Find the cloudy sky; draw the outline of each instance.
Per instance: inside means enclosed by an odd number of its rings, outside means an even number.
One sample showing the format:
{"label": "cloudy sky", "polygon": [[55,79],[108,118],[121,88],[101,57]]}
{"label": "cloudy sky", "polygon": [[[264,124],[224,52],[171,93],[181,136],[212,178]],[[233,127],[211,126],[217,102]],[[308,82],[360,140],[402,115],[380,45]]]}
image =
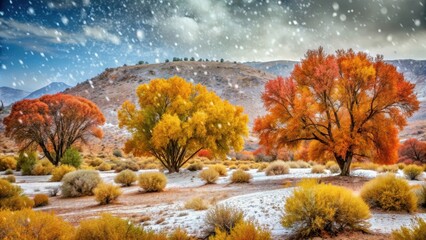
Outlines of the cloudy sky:
{"label": "cloudy sky", "polygon": [[95,76],[106,68],[136,63],[141,60],[151,63],[160,62],[175,57],[188,57],[242,61],[300,60],[308,49],[314,49],[321,45],[329,52],[342,48],[351,48],[368,52],[373,55],[382,54],[388,59],[426,59],[426,0],[345,0],[341,1],[317,0],[306,1],[296,0],[131,0],[3,0],[0,9],[0,85],[29,90],[34,90],[55,81],[61,81],[72,85]]}

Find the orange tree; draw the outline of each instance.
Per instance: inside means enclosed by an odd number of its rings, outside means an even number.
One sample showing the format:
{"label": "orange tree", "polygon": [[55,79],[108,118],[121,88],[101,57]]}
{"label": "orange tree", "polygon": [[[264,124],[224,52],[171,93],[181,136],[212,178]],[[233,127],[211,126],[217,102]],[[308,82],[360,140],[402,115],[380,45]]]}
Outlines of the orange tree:
{"label": "orange tree", "polygon": [[422,162],[426,162],[426,142],[422,141],[420,141],[414,138],[411,138],[403,142],[399,149],[399,153],[400,157],[405,158],[407,158],[414,161]]}
{"label": "orange tree", "polygon": [[243,148],[244,138],[248,133],[247,125],[249,117],[243,113],[243,108],[234,106],[223,100],[200,84],[194,85],[177,76],[166,79],[154,79],[150,83],[140,85],[136,91],[138,99],[139,109],[129,101],[124,102],[118,113],[119,125],[127,129],[132,134],[132,138],[127,141],[124,149],[126,153],[132,153],[137,156],[144,155],[154,155],[169,172],[177,172],[190,159],[203,149],[207,149],[217,156],[223,156],[232,149],[239,151]]}
{"label": "orange tree", "polygon": [[286,145],[295,147],[302,142],[308,141],[310,158],[314,159],[335,158],[341,170],[341,175],[346,176],[350,175],[350,166],[353,159],[359,157],[366,158],[379,163],[393,163],[397,161],[398,139],[398,132],[406,123],[406,118],[412,115],[419,107],[419,103],[413,91],[414,85],[405,80],[402,74],[398,73],[393,65],[385,63],[381,55],[373,59],[366,54],[361,52],[339,50],[334,54],[325,54],[322,48],[308,51],[301,63],[297,64],[289,77],[285,78],[280,77],[267,83],[262,98],[268,113],[264,116],[256,119],[254,129],[259,135],[261,144],[271,149]]}
{"label": "orange tree", "polygon": [[5,118],[3,122],[6,127],[6,136],[13,138],[20,147],[20,151],[30,150],[34,150],[38,147],[42,150],[47,159],[55,165],[58,165],[65,151],[78,142],[85,143],[88,136],[102,137],[102,131],[99,126],[105,124],[105,118],[97,106],[92,102],[84,98],[65,94],[55,94],[53,95],[45,95],[37,99],[30,100],[26,99],[18,102],[13,105],[10,115]]}

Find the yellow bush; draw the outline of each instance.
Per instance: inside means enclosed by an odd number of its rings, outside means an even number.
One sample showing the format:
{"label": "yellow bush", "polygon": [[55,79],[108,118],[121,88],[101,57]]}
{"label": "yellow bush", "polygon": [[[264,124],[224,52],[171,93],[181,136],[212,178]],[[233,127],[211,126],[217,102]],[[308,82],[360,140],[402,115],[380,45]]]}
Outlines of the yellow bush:
{"label": "yellow bush", "polygon": [[418,187],[420,188],[415,189],[415,193],[418,201],[417,202],[420,207],[426,208],[426,185],[422,185]]}
{"label": "yellow bush", "polygon": [[404,163],[398,163],[397,165],[400,170],[403,170],[407,165]]}
{"label": "yellow bush", "polygon": [[251,174],[246,172],[242,170],[237,170],[235,171],[234,171],[231,177],[231,182],[234,183],[247,183],[251,180],[252,176]]}
{"label": "yellow bush", "polygon": [[233,164],[229,166],[229,169],[237,169],[238,168],[237,165]]}
{"label": "yellow bush", "polygon": [[398,178],[393,174],[388,174],[379,176],[374,179],[369,181],[362,187],[360,195],[369,206],[375,208],[380,208],[384,210],[393,211],[400,211],[405,210],[409,212],[414,212],[417,207],[417,199],[414,193],[412,192],[408,183],[405,179]]}
{"label": "yellow bush", "polygon": [[200,162],[195,162],[191,164],[187,167],[187,170],[191,171],[195,171],[202,170],[204,166],[204,164]]}
{"label": "yellow bush", "polygon": [[2,179],[0,179],[0,209],[20,210],[26,208],[32,208],[34,204],[34,202],[26,196],[22,194],[22,189],[18,186],[13,185],[7,181]]}
{"label": "yellow bush", "polygon": [[297,163],[299,168],[309,168],[311,167],[310,164],[302,160],[298,160]]}
{"label": "yellow bush", "polygon": [[218,180],[219,176],[219,174],[216,170],[212,168],[208,168],[208,169],[203,170],[199,173],[199,177],[203,180],[208,184],[210,184],[214,183]]}
{"label": "yellow bush", "polygon": [[261,172],[265,170],[269,165],[268,163],[263,162],[261,163],[260,163],[258,168],[258,172]]}
{"label": "yellow bush", "polygon": [[210,237],[209,240],[263,240],[267,240],[271,239],[271,233],[267,230],[260,227],[250,221],[242,221],[238,223],[230,230],[230,234],[225,231],[221,231],[218,227],[215,232],[215,236]]}
{"label": "yellow bush", "polygon": [[87,161],[88,164],[93,167],[97,167],[101,165],[104,161],[100,158],[94,158],[92,159]]}
{"label": "yellow bush", "polygon": [[280,160],[270,163],[269,165],[265,170],[266,175],[269,176],[277,175],[288,174],[289,172],[289,165],[284,162]]}
{"label": "yellow bush", "polygon": [[4,210],[0,212],[0,239],[10,239],[31,240],[35,239],[52,240],[69,240],[74,239],[74,233],[75,231],[72,225],[66,222],[62,219],[52,214],[39,211],[33,211],[29,209],[24,209],[26,210],[14,211]]}
{"label": "yellow bush", "polygon": [[242,211],[238,209],[231,206],[221,205],[217,205],[208,211],[204,220],[209,235],[214,234],[216,230],[223,231],[230,234],[231,229],[235,227],[239,223],[243,221],[244,215]]}
{"label": "yellow bush", "polygon": [[243,165],[239,165],[238,169],[239,169],[243,171],[249,171],[250,170],[250,166],[246,164],[241,164]]}
{"label": "yellow bush", "polygon": [[351,169],[357,169],[372,170],[376,171],[378,169],[379,165],[375,163],[365,162],[355,162],[351,164]]}
{"label": "yellow bush", "polygon": [[381,173],[388,172],[393,173],[397,173],[399,169],[397,165],[382,165],[377,168],[377,172]]}
{"label": "yellow bush", "polygon": [[1,178],[11,183],[15,183],[16,181],[16,179],[14,175],[9,175],[3,178]]}
{"label": "yellow bush", "polygon": [[128,169],[126,169],[117,174],[117,175],[114,179],[115,183],[121,184],[123,186],[131,186],[133,182],[136,182],[137,180],[137,175],[132,171]]}
{"label": "yellow bush", "polygon": [[337,165],[337,166],[339,165],[335,162],[337,161],[327,161],[325,165],[326,169],[330,169],[331,167]]}
{"label": "yellow bush", "polygon": [[[291,168],[299,168],[299,164],[295,161],[286,161],[285,163]],[[281,161],[280,159],[279,161]]]}
{"label": "yellow bush", "polygon": [[173,231],[168,237],[167,240],[195,240],[195,238],[188,236],[187,232],[178,227],[178,228]]}
{"label": "yellow bush", "polygon": [[405,175],[408,179],[413,180],[420,176],[423,172],[423,168],[420,166],[413,164],[406,166],[403,170],[403,171]]}
{"label": "yellow bush", "polygon": [[52,170],[52,176],[50,179],[50,181],[57,182],[61,181],[64,175],[68,173],[76,170],[73,166],[65,165],[60,165]]}
{"label": "yellow bush", "polygon": [[109,164],[105,162],[104,162],[100,164],[96,169],[100,171],[110,171],[112,168],[113,167]]}
{"label": "yellow bush", "polygon": [[220,176],[226,176],[227,174],[227,170],[226,166],[225,166],[221,164],[216,164],[209,167],[210,168],[211,168],[218,172]]}
{"label": "yellow bush", "polygon": [[366,203],[360,198],[356,196],[349,190],[345,188],[326,184],[319,184],[314,180],[304,180],[299,184],[299,188],[295,189],[292,196],[288,197],[285,206],[285,213],[281,222],[284,227],[291,227],[294,229],[296,238],[307,238],[320,235],[325,232],[331,234],[335,234],[347,230],[367,230],[369,226],[368,220],[370,217],[370,212]]}
{"label": "yellow bush", "polygon": [[157,172],[150,172],[146,173],[143,173],[139,175],[139,186],[145,190],[147,192],[155,192],[162,191],[165,187],[167,183],[167,179],[165,175],[163,173]]}
{"label": "yellow bush", "polygon": [[426,239],[426,221],[420,218],[418,218],[413,221],[413,225],[411,229],[404,226],[399,229],[400,230],[395,230],[392,232],[392,236],[394,240],[422,240]]}
{"label": "yellow bush", "polygon": [[185,203],[184,208],[187,209],[192,209],[198,211],[202,210],[206,210],[208,207],[207,203],[201,198],[199,197],[195,197]]}
{"label": "yellow bush", "polygon": [[33,199],[34,203],[34,207],[38,207],[45,206],[49,204],[49,197],[45,194],[36,194]]}
{"label": "yellow bush", "polygon": [[43,160],[38,161],[34,166],[31,172],[34,175],[47,175],[51,174],[51,173],[55,167],[54,166],[50,161],[46,159],[41,159]]}
{"label": "yellow bush", "polygon": [[335,164],[331,166],[330,165],[329,169],[331,173],[340,173],[340,171],[341,171],[339,166],[336,164]]}
{"label": "yellow bush", "polygon": [[321,165],[314,165],[313,167],[312,165],[311,172],[311,173],[318,174],[326,173],[325,172],[325,166]]}
{"label": "yellow bush", "polygon": [[117,199],[122,193],[122,192],[119,187],[111,184],[101,183],[97,185],[97,186],[94,190],[95,200],[99,202],[101,205],[110,203]]}
{"label": "yellow bush", "polygon": [[100,218],[96,219],[83,220],[80,225],[77,229],[75,239],[100,239],[117,240],[121,239],[132,240],[167,240],[166,236],[162,234],[157,234],[151,231],[145,231],[143,228],[136,226],[132,223],[126,220],[115,217],[109,214],[102,214]]}
{"label": "yellow bush", "polygon": [[16,169],[17,162],[15,158],[12,156],[0,156],[0,171],[4,171],[8,169]]}

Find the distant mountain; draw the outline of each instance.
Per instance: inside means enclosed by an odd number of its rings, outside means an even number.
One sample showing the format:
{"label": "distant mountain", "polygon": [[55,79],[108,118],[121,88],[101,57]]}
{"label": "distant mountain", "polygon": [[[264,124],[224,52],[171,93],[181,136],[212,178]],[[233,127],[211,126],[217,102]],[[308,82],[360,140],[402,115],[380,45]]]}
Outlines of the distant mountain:
{"label": "distant mountain", "polygon": [[5,106],[7,106],[13,103],[22,99],[30,93],[28,92],[23,90],[11,88],[9,87],[0,87],[0,100],[2,100]]}
{"label": "distant mountain", "polygon": [[26,95],[25,99],[33,99],[38,98],[46,94],[53,94],[57,93],[62,92],[68,88],[72,87],[62,82],[52,82],[52,83],[31,93],[27,96]]}
{"label": "distant mountain", "polygon": [[294,65],[298,63],[297,61],[277,60],[278,61],[262,62],[245,62],[244,64],[263,71],[273,74],[277,76],[289,76],[294,67]]}

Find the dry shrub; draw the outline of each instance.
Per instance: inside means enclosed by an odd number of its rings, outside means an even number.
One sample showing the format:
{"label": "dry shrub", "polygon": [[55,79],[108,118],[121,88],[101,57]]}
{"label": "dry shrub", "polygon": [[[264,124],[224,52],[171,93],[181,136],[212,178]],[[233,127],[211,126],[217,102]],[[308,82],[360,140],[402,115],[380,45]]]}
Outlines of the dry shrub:
{"label": "dry shrub", "polygon": [[399,169],[397,165],[382,165],[377,168],[377,172],[382,173],[388,172],[393,173],[397,173]]}
{"label": "dry shrub", "polygon": [[398,163],[397,165],[400,170],[403,170],[407,165],[404,163]]}
{"label": "dry shrub", "polygon": [[392,238],[395,240],[422,240],[426,239],[426,221],[421,218],[415,218],[417,219],[413,220],[412,227],[411,229],[407,227],[403,226],[398,230],[394,230],[392,233]]}
{"label": "dry shrub", "polygon": [[212,168],[208,168],[208,169],[203,170],[199,173],[199,177],[203,180],[208,184],[210,184],[214,183],[218,180],[219,176],[219,174],[216,170]]}
{"label": "dry shrub", "polygon": [[22,189],[18,186],[13,185],[9,182],[5,180],[1,179],[0,180],[0,209],[8,209],[13,211],[16,210],[20,210],[26,208],[32,208],[34,204],[34,202],[22,193]]}
{"label": "dry shrub", "polygon": [[253,222],[251,221],[242,221],[238,223],[230,230],[229,234],[225,231],[221,231],[220,229],[216,229],[215,236],[209,238],[209,240],[263,240],[267,240],[271,239],[271,232],[258,226]]}
{"label": "dry shrub", "polygon": [[238,168],[237,165],[233,164],[234,165],[230,165],[229,168],[229,169],[234,170],[232,169],[237,169]]}
{"label": "dry shrub", "polygon": [[93,191],[96,187],[101,181],[101,179],[98,172],[89,170],[79,170],[72,172],[68,173],[63,177],[62,182],[63,183],[61,187],[62,196],[67,197],[78,197],[88,195],[93,195]]}
{"label": "dry shrub", "polygon": [[310,168],[311,166],[310,164],[302,160],[298,160],[297,163],[299,168]]}
{"label": "dry shrub", "polygon": [[74,239],[74,234],[75,230],[71,224],[58,217],[53,214],[40,211],[33,211],[29,209],[24,209],[26,210],[14,211],[4,210],[0,211],[0,239],[17,239],[28,240],[32,239],[55,240],[69,240]]}
{"label": "dry shrub", "polygon": [[187,209],[192,209],[198,211],[202,210],[206,210],[208,208],[208,204],[201,198],[199,197],[195,197],[185,203],[184,208]]}
{"label": "dry shrub", "polygon": [[299,168],[299,164],[295,161],[289,161],[285,162],[290,168]]}
{"label": "dry shrub", "polygon": [[150,172],[146,173],[143,173],[139,175],[139,186],[145,190],[147,192],[155,192],[162,191],[165,187],[167,183],[167,179],[165,175],[163,173],[157,172]]}
{"label": "dry shrub", "polygon": [[121,184],[123,186],[130,186],[135,182],[137,181],[137,175],[132,171],[127,169],[127,170],[122,171],[119,173],[117,175],[114,179],[115,183]]}
{"label": "dry shrub", "polygon": [[232,228],[233,228],[244,219],[244,213],[240,210],[231,206],[223,205],[216,205],[214,208],[210,209],[207,213],[204,221],[207,228],[206,230],[209,235],[214,234],[216,229],[223,231],[229,234]]}
{"label": "dry shrub", "polygon": [[364,203],[362,199],[354,195],[352,191],[342,187],[324,184],[319,184],[314,180],[303,180],[299,186],[287,200],[285,204],[285,213],[281,222],[284,227],[290,227],[294,229],[294,238],[307,238],[320,235],[326,232],[330,234],[336,234],[343,231],[350,230],[356,230],[367,231],[369,224],[367,220],[371,217],[368,206]]}
{"label": "dry shrub", "polygon": [[98,201],[101,205],[108,204],[112,202],[118,198],[122,193],[122,192],[119,187],[111,184],[101,183],[93,190],[93,191],[95,195],[95,200]]}
{"label": "dry shrub", "polygon": [[14,173],[12,169],[7,169],[4,174],[7,175],[13,175]]}
{"label": "dry shrub", "polygon": [[204,165],[203,163],[199,162],[195,162],[191,164],[187,167],[187,170],[192,171],[198,171],[203,169]]}
{"label": "dry shrub", "polygon": [[415,194],[412,192],[408,183],[405,179],[398,178],[393,174],[385,174],[378,177],[368,182],[362,187],[360,195],[369,206],[374,208],[378,208],[389,211],[403,211],[414,212],[417,207],[417,200]]}
{"label": "dry shrub", "polygon": [[340,171],[341,171],[339,166],[336,164],[335,164],[331,166],[330,165],[329,169],[331,173],[340,173]]}
{"label": "dry shrub", "polygon": [[333,165],[334,166],[338,164],[334,161],[327,161],[325,165],[326,169],[330,169]]}
{"label": "dry shrub", "polygon": [[109,164],[105,162],[104,162],[100,164],[96,169],[100,171],[110,171],[112,168],[113,167]]}
{"label": "dry shrub", "polygon": [[248,183],[252,179],[252,175],[251,174],[239,169],[239,170],[234,171],[231,177],[231,182],[234,183]]}
{"label": "dry shrub", "polygon": [[60,165],[52,170],[52,176],[50,180],[50,181],[57,182],[61,181],[64,175],[70,172],[76,171],[76,170],[73,166],[65,165]]}
{"label": "dry shrub", "polygon": [[321,165],[314,165],[313,167],[312,165],[311,173],[316,174],[321,174],[325,173],[325,166]]}
{"label": "dry shrub", "polygon": [[250,166],[246,164],[242,164],[241,166],[240,164],[238,168],[243,171],[249,171],[250,170]]}
{"label": "dry shrub", "polygon": [[284,162],[280,160],[270,163],[269,165],[265,170],[266,175],[269,176],[277,175],[288,174],[289,172],[289,166]]}
{"label": "dry shrub", "polygon": [[258,172],[261,172],[265,170],[269,165],[268,163],[263,162],[261,163],[260,163],[258,168]]}
{"label": "dry shrub", "polygon": [[34,207],[40,207],[45,206],[49,204],[49,197],[45,194],[36,194],[33,199],[34,203]]}
{"label": "dry shrub", "polygon": [[116,166],[114,170],[117,172],[120,172],[127,169],[134,171],[138,171],[140,169],[139,165],[135,162],[131,160],[127,160],[125,161],[118,161]]}
{"label": "dry shrub", "polygon": [[423,172],[423,168],[420,166],[413,164],[406,166],[403,170],[404,173],[406,177],[410,180],[414,180],[418,178]]}
{"label": "dry shrub", "polygon": [[188,236],[187,232],[179,227],[173,231],[168,237],[167,240],[195,240],[195,238]]}
{"label": "dry shrub", "polygon": [[39,161],[34,165],[34,166],[31,172],[33,176],[34,175],[47,175],[51,174],[54,168],[55,168],[53,164],[48,160],[47,159],[43,159]]}
{"label": "dry shrub", "polygon": [[17,162],[15,158],[12,156],[0,156],[0,171],[4,171],[8,169],[16,169]]}
{"label": "dry shrub", "polygon": [[351,169],[357,169],[372,170],[377,171],[379,165],[375,163],[365,162],[355,162],[351,164]]}
{"label": "dry shrub", "polygon": [[87,162],[89,165],[89,166],[93,167],[97,167],[103,163],[105,161],[100,158],[94,158],[92,159],[87,160]]}
{"label": "dry shrub", "polygon": [[11,183],[15,183],[16,181],[16,179],[14,175],[9,175],[3,178],[1,178]]}
{"label": "dry shrub", "polygon": [[417,202],[419,207],[426,208],[426,185],[424,184],[420,186],[414,191],[416,195],[418,201]]}
{"label": "dry shrub", "polygon": [[129,221],[115,217],[109,214],[102,214],[100,218],[94,219],[83,220],[77,230],[76,233],[75,239],[109,239],[114,240],[118,239],[135,240],[166,240],[167,238],[162,234],[157,234],[152,231],[146,231],[141,227],[135,225]]}
{"label": "dry shrub", "polygon": [[216,164],[209,167],[210,168],[211,168],[215,170],[215,171],[219,173],[220,176],[226,176],[227,174],[227,170],[226,166],[225,166],[221,164]]}

